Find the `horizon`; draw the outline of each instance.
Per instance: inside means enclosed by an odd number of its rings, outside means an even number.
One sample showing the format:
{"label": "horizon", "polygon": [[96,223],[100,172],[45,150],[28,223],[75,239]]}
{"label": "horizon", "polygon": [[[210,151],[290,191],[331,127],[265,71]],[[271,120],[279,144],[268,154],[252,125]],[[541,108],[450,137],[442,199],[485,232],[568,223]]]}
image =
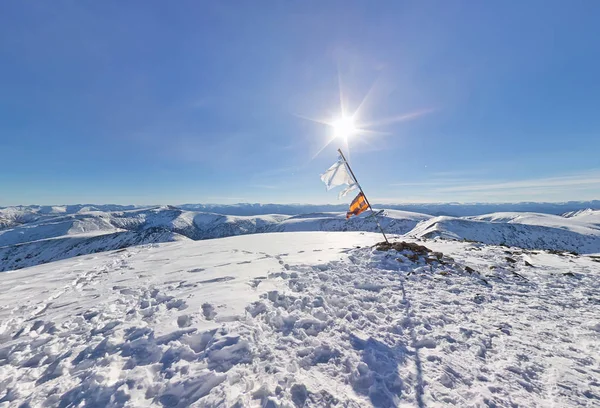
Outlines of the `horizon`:
{"label": "horizon", "polygon": [[[600,103],[600,42],[600,30],[595,17],[600,14],[600,4],[534,0],[524,4],[459,2],[435,4],[383,1],[375,4],[335,1],[317,5],[284,3],[269,5],[183,2],[167,6],[159,2],[47,3],[4,3],[0,7],[0,134],[0,206],[31,205],[36,202],[113,202],[117,205],[168,205],[143,203],[280,203],[284,205],[342,205],[351,202],[325,190],[318,177],[336,160],[338,147],[343,147],[370,201],[382,205],[563,203],[600,200],[600,118],[595,110]],[[353,116],[352,133],[338,137],[332,124]]]}
{"label": "horizon", "polygon": [[[145,203],[141,204],[121,203],[110,202],[102,203],[83,203],[41,204],[28,204],[0,205],[0,208],[23,207],[52,207],[75,206],[104,206],[135,207],[137,208],[170,206],[174,207],[193,206],[221,206],[225,207],[232,206],[291,206],[339,206],[343,207],[348,204],[341,202],[335,203],[311,203],[291,202],[287,203],[267,202],[262,203],[258,202],[238,202],[234,203],[202,202],[172,203],[155,203],[151,204]],[[583,206],[590,204],[596,204],[600,205],[600,200],[571,200],[567,201],[531,201],[509,202],[390,202],[386,203],[382,202],[372,202],[373,206],[380,206],[384,205],[397,206],[424,206],[431,205],[433,206],[440,205],[472,206],[517,205],[562,205],[577,204]]]}

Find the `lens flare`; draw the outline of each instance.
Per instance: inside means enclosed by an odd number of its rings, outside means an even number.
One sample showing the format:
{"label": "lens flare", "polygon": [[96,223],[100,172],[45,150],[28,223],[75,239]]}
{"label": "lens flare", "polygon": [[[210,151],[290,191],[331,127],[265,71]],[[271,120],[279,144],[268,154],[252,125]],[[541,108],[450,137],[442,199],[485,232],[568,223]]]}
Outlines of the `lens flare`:
{"label": "lens flare", "polygon": [[336,138],[346,139],[351,136],[357,132],[354,122],[354,118],[351,116],[345,116],[347,117],[342,117],[332,122],[331,125],[333,128],[334,134]]}
{"label": "lens flare", "polygon": [[367,101],[373,99],[374,89],[377,82],[373,83],[355,111],[349,111],[340,73],[338,68],[339,101],[340,105],[339,116],[332,120],[312,118],[303,115],[293,114],[300,118],[324,125],[331,129],[324,143],[311,158],[311,160],[316,158],[322,151],[335,141],[341,142],[350,156],[350,139],[353,143],[364,143],[371,145],[367,139],[379,136],[392,135],[391,129],[373,129],[379,127],[388,127],[393,124],[413,120],[436,110],[431,108],[422,109],[386,118],[373,118],[369,121],[365,120],[363,111],[367,108]]}

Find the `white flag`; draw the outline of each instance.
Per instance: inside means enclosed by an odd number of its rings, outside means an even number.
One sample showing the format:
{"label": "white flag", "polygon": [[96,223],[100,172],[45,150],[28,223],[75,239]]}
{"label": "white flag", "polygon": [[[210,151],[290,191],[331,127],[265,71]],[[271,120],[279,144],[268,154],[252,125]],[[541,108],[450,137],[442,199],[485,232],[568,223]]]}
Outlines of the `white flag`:
{"label": "white flag", "polygon": [[351,184],[343,190],[338,194],[338,199],[345,196],[350,192],[356,189],[358,184],[354,183],[352,184]]}
{"label": "white flag", "polygon": [[355,183],[353,178],[349,173],[344,161],[340,156],[337,162],[329,168],[326,172],[321,175],[321,179],[326,185],[328,190],[345,184],[350,186]]}

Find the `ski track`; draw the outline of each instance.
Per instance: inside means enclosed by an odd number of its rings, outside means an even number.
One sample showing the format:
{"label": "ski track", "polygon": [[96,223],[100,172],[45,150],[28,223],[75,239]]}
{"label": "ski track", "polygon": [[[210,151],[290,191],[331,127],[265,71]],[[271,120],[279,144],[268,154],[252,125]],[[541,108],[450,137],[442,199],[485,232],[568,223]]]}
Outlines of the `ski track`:
{"label": "ski track", "polygon": [[[246,250],[208,251],[188,257],[203,260],[190,267],[168,258],[155,244],[71,260],[70,279],[58,276],[47,279],[33,275],[13,287],[10,280],[0,281],[0,378],[0,406],[93,406],[312,407],[323,406],[360,407],[434,406],[487,407],[539,406],[547,407],[600,406],[599,313],[598,264],[590,259],[475,244],[424,241],[425,245],[444,253],[443,263],[408,259],[408,253],[382,252],[369,247],[321,248],[321,252],[291,249],[287,252]],[[211,291],[243,283],[254,296],[239,313],[230,313],[231,305],[194,295],[199,290]],[[238,272],[252,266],[252,273]]]}

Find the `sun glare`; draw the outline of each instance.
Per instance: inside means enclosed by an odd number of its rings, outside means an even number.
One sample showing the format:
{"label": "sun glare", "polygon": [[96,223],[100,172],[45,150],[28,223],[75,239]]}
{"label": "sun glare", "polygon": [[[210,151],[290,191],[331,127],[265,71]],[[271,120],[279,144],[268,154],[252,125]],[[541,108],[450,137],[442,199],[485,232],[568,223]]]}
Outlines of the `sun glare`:
{"label": "sun glare", "polygon": [[354,123],[354,118],[351,116],[346,116],[339,119],[331,123],[331,125],[333,128],[335,137],[345,139],[354,134],[357,130]]}
{"label": "sun glare", "polygon": [[341,79],[338,73],[340,103],[339,110],[340,116],[335,117],[331,120],[316,118],[312,118],[301,115],[294,114],[300,118],[330,127],[328,134],[325,142],[312,157],[312,159],[316,158],[323,150],[333,143],[338,143],[346,149],[350,155],[350,139],[356,139],[359,135],[361,140],[353,140],[353,142],[359,142],[369,144],[372,137],[378,136],[391,135],[389,131],[375,129],[378,127],[387,126],[396,123],[412,120],[433,111],[435,109],[423,109],[392,117],[380,119],[372,118],[374,120],[370,122],[365,122],[362,114],[368,100],[372,100],[372,92],[375,88],[375,82],[371,87],[356,109],[352,114],[347,114],[353,111],[348,110],[342,87]]}

